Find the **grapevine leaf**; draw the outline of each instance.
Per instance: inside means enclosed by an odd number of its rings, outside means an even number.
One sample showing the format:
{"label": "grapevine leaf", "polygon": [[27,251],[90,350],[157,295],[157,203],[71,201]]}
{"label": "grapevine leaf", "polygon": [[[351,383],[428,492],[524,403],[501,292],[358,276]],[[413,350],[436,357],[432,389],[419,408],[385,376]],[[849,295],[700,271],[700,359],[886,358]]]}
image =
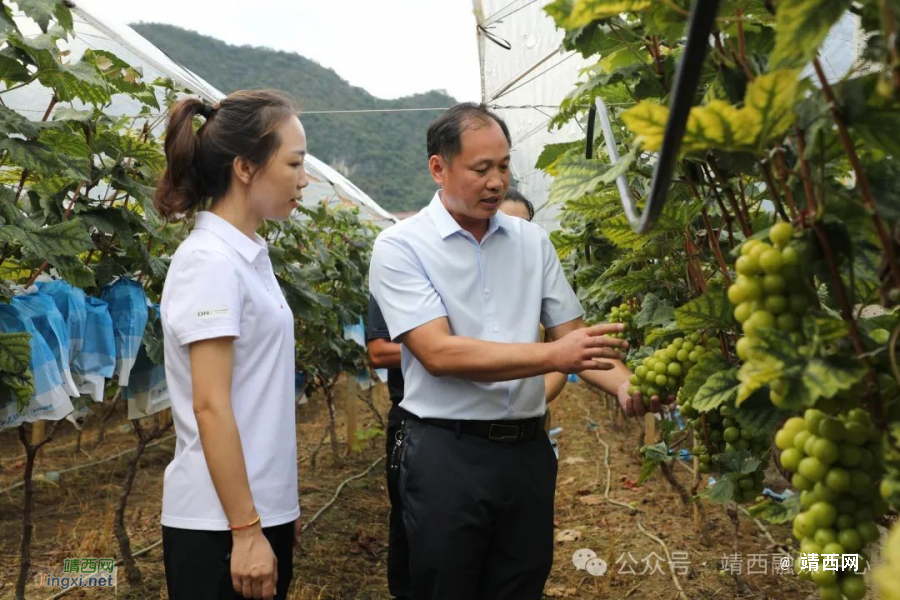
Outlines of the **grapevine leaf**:
{"label": "grapevine leaf", "polygon": [[26,332],[16,332],[14,333],[4,332],[0,334],[0,372],[16,375],[23,375],[30,367],[31,355],[30,334]]}
{"label": "grapevine leaf", "polygon": [[35,394],[35,388],[33,372],[30,369],[19,375],[8,373],[0,373],[0,383],[10,389],[13,393],[17,401],[17,407],[20,412],[26,408],[30,400]]}
{"label": "grapevine leaf", "polygon": [[755,141],[762,126],[761,116],[754,112],[744,111],[721,100],[714,100],[706,105],[692,108],[690,112],[683,144],[683,151],[703,151],[713,148],[729,150],[751,146]]}
{"label": "grapevine leaf", "polygon": [[657,327],[664,327],[674,321],[674,308],[666,300],[658,298],[654,293],[649,293],[644,298],[642,302],[641,309],[637,314],[634,321],[636,328],[643,329],[650,326]]}
{"label": "grapevine leaf", "polygon": [[781,524],[789,522],[800,512],[800,494],[792,494],[783,501],[779,502],[769,498],[749,508],[748,511],[753,518],[760,519],[773,524]]}
{"label": "grapevine leaf", "polygon": [[716,480],[714,485],[702,491],[699,495],[702,498],[707,498],[710,502],[720,504],[726,504],[733,499],[735,488],[734,483],[732,479],[732,475],[729,474]]}
{"label": "grapevine leaf", "polygon": [[816,358],[810,359],[803,370],[802,381],[810,393],[813,402],[821,397],[830,398],[840,392],[851,388],[862,380],[865,374],[865,369],[856,358],[848,358],[831,357],[826,359]]}
{"label": "grapevine leaf", "polygon": [[668,108],[655,102],[647,101],[642,101],[635,106],[621,113],[621,119],[628,129],[634,133],[637,137],[636,141],[641,145],[642,149],[649,151],[658,151],[661,147],[669,114]]}
{"label": "grapevine leaf", "polygon": [[794,120],[794,108],[796,101],[799,77],[799,70],[776,70],[760,76],[748,85],[745,97],[745,106],[742,111],[751,115],[754,120],[760,123],[757,139],[757,146],[762,146],[774,139],[784,135]]}
{"label": "grapevine leaf", "polygon": [[739,386],[737,375],[738,367],[732,367],[724,371],[716,372],[705,381],[697,391],[692,400],[692,405],[697,411],[707,412],[729,402],[736,397]]}
{"label": "grapevine leaf", "polygon": [[743,364],[738,373],[738,378],[741,382],[738,390],[736,403],[739,407],[747,399],[772,381],[782,376],[784,369],[784,363],[771,356],[761,356]]}
{"label": "grapevine leaf", "polygon": [[814,58],[830,29],[852,5],[851,0],[780,0],[777,5],[776,24],[776,43],[770,58],[770,64],[777,68],[794,67],[803,67]]}
{"label": "grapevine leaf", "polygon": [[717,466],[719,471],[723,473],[735,473],[745,475],[752,473],[757,470],[761,461],[755,457],[747,450],[738,450],[714,455],[712,458],[713,464]]}
{"label": "grapevine leaf", "polygon": [[701,356],[697,363],[687,373],[684,383],[679,391],[679,403],[682,403],[693,400],[699,390],[713,375],[729,368],[730,364],[720,354],[713,352],[707,352]]}
{"label": "grapevine leaf", "polygon": [[[557,25],[569,29],[575,29],[587,26],[593,21],[617,16],[623,12],[644,10],[652,5],[652,0],[574,0],[574,2],[558,2],[548,7],[547,12],[556,18],[565,14],[565,19],[557,20]],[[561,15],[560,7],[571,8],[567,11],[563,10]]]}
{"label": "grapevine leaf", "polygon": [[732,329],[735,324],[733,317],[733,311],[727,297],[725,288],[710,288],[706,293],[674,310],[679,329],[687,332],[701,329],[720,330]]}
{"label": "grapevine leaf", "polygon": [[653,475],[660,464],[669,463],[674,459],[669,454],[669,450],[666,442],[659,442],[657,444],[646,446],[641,449],[641,453],[644,459],[639,478],[637,484],[643,484]]}

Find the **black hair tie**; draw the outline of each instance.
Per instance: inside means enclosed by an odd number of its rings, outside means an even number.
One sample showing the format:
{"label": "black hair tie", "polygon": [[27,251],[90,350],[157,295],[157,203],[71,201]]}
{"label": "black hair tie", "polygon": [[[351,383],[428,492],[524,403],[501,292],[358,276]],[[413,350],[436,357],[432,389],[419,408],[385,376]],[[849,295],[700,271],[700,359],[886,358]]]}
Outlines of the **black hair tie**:
{"label": "black hair tie", "polygon": [[209,103],[204,101],[197,113],[201,115],[208,120],[214,115],[215,107]]}

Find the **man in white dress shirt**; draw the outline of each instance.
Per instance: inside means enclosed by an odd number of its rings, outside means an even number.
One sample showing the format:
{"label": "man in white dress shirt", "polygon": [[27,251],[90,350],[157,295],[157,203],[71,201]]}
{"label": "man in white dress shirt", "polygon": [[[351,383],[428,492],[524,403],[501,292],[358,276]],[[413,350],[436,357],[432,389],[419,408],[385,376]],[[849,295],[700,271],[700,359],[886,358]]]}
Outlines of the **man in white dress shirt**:
{"label": "man in white dress shirt", "polygon": [[[627,394],[629,371],[620,360],[627,343],[604,335],[622,330],[618,323],[584,327],[582,308],[565,277],[556,253],[545,231],[535,224],[497,212],[509,185],[510,137],[504,121],[481,106],[466,103],[447,110],[428,129],[429,170],[440,189],[422,212],[382,232],[375,243],[370,270],[370,289],[381,308],[392,339],[403,344],[401,364],[407,388],[400,407],[405,411],[401,437],[389,467],[397,470],[409,545],[412,599],[495,600],[538,600],[553,562],[553,505],[557,463],[541,423],[546,410],[543,374],[556,371],[571,373],[593,371],[591,381],[617,397],[628,414],[645,414],[643,402]],[[544,325],[553,342],[540,344],[537,322]]]}

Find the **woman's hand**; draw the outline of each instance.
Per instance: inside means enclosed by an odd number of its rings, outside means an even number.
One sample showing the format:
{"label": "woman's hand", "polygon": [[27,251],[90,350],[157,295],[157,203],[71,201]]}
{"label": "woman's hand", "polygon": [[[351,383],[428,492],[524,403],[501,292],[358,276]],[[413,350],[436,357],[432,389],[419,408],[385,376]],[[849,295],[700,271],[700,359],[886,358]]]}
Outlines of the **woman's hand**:
{"label": "woman's hand", "polygon": [[295,551],[299,549],[301,542],[302,526],[302,522],[299,516],[294,523],[294,549]]}
{"label": "woman's hand", "polygon": [[275,596],[277,581],[277,559],[268,540],[263,533],[261,528],[258,524],[243,530],[233,532],[233,543],[230,566],[233,588],[239,594],[248,599],[265,600],[272,600]]}

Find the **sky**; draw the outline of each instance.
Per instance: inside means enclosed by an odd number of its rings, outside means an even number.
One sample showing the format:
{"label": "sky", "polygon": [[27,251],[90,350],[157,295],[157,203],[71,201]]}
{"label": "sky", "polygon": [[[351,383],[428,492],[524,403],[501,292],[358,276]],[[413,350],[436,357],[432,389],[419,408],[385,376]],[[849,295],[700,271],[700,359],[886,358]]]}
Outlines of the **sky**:
{"label": "sky", "polygon": [[231,44],[261,46],[297,53],[337,72],[342,78],[380,98],[391,99],[432,90],[444,90],[459,101],[480,101],[480,80],[475,22],[471,0],[246,0],[81,0],[85,6],[121,22],[160,22],[174,25],[216,38]]}

